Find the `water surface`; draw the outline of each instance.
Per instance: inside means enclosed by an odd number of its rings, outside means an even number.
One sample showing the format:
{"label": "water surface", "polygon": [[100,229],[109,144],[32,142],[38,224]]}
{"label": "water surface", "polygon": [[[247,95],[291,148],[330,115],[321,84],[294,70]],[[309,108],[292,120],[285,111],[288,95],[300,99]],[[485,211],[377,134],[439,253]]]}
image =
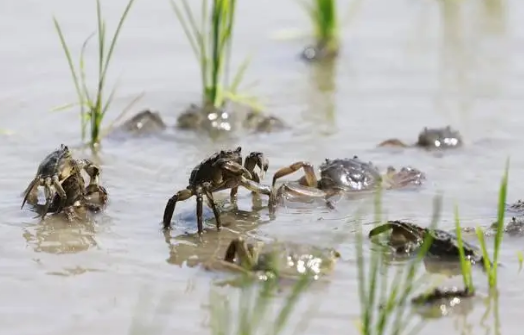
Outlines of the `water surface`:
{"label": "water surface", "polygon": [[[249,92],[258,95],[269,111],[294,126],[291,130],[274,134],[242,134],[218,142],[169,128],[162,136],[145,139],[107,139],[96,159],[103,168],[103,182],[110,194],[110,205],[94,224],[72,225],[50,219],[40,224],[28,209],[20,210],[21,193],[32,178],[41,159],[62,142],[73,146],[80,142],[78,114],[72,111],[50,112],[55,107],[75,101],[74,87],[51,18],[56,15],[76,55],[84,39],[97,27],[93,1],[21,0],[0,3],[0,129],[12,131],[12,135],[0,135],[2,163],[0,209],[0,256],[3,274],[0,279],[0,324],[4,334],[74,334],[149,332],[154,324],[166,327],[164,333],[207,334],[210,281],[218,275],[188,265],[187,259],[196,254],[204,258],[220,251],[238,233],[338,248],[343,255],[328,283],[308,291],[297,310],[297,318],[311,306],[317,307],[304,333],[357,333],[354,323],[359,312],[354,229],[358,223],[368,232],[373,217],[367,216],[355,222],[354,212],[364,201],[341,201],[335,211],[299,204],[280,209],[272,222],[265,207],[253,212],[249,192],[240,190],[238,211],[224,212],[225,229],[218,235],[211,227],[200,246],[194,238],[183,236],[196,230],[194,198],[176,205],[175,229],[167,245],[159,226],[167,198],[186,185],[191,168],[215,150],[241,145],[244,152],[263,151],[270,160],[269,177],[278,168],[303,159],[318,165],[326,158],[358,156],[381,167],[411,165],[426,172],[428,181],[419,191],[387,193],[384,198],[384,213],[388,218],[409,220],[428,225],[435,195],[444,194],[441,228],[453,228],[453,205],[458,202],[463,226],[490,225],[496,215],[497,194],[506,158],[511,155],[509,201],[516,201],[524,192],[519,173],[524,166],[522,128],[524,121],[521,91],[524,83],[521,42],[524,34],[523,5],[520,1],[363,1],[354,16],[343,28],[343,48],[339,61],[330,68],[315,68],[302,63],[296,57],[308,38],[278,39],[283,30],[295,29],[307,35],[309,21],[293,1],[243,1],[239,5],[235,39],[235,64],[251,53],[255,56],[245,80],[259,83]],[[110,86],[118,80],[117,97],[107,118],[111,121],[136,95],[146,94],[132,109],[152,108],[159,111],[169,125],[188,104],[199,101],[199,73],[195,60],[168,1],[137,1],[124,27],[110,72]],[[505,267],[500,270],[500,321],[503,334],[517,334],[524,297],[515,253],[523,248],[520,238],[506,238],[501,251]],[[419,150],[391,150],[374,148],[382,140],[395,136],[412,143],[423,126],[435,127],[449,125],[461,131],[467,143],[464,148],[438,156]],[[467,316],[451,316],[428,322],[423,334],[494,333],[494,321],[480,322],[487,307],[482,301],[476,302]],[[121,0],[103,3],[110,31],[114,28],[125,2]],[[475,273],[480,297],[486,297],[486,281],[481,272]],[[96,73],[95,48],[88,51],[88,75]],[[342,16],[351,2],[340,1]],[[227,192],[216,197],[227,205]],[[89,151],[78,151],[76,155],[90,157]],[[156,308],[163,297],[168,307]],[[456,276],[447,283],[462,284]],[[210,210],[205,215],[213,223]]]}

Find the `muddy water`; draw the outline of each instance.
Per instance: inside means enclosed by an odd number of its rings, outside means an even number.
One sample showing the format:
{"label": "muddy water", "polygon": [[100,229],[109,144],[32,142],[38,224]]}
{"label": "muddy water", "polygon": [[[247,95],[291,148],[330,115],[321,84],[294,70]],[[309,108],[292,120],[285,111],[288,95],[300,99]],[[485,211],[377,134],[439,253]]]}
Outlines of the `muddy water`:
{"label": "muddy water", "polygon": [[[170,129],[159,136],[146,139],[107,139],[96,159],[103,166],[103,182],[110,194],[110,206],[95,222],[72,226],[54,218],[39,224],[30,210],[20,210],[20,194],[34,174],[39,161],[62,142],[73,146],[79,143],[78,113],[49,111],[76,98],[51,17],[57,16],[76,53],[96,25],[93,1],[27,0],[0,3],[0,129],[9,131],[11,135],[0,135],[2,163],[0,209],[0,254],[2,273],[0,280],[0,330],[7,334],[162,333],[209,334],[207,302],[213,274],[191,265],[195,255],[204,258],[222,251],[225,244],[239,233],[339,248],[343,256],[328,284],[311,289],[296,310],[302,313],[315,306],[304,333],[356,333],[355,322],[359,312],[354,233],[356,223],[369,230],[371,215],[356,222],[353,213],[367,200],[341,201],[334,212],[315,206],[294,203],[278,211],[276,219],[271,222],[264,202],[253,209],[248,191],[240,191],[238,210],[228,209],[227,193],[216,197],[223,203],[225,229],[219,235],[211,228],[201,242],[186,233],[195,233],[194,199],[177,205],[175,229],[167,243],[159,228],[166,199],[185,185],[191,168],[207,155],[220,148],[242,145],[244,151],[262,151],[270,158],[270,176],[277,168],[301,159],[318,164],[325,158],[359,156],[385,169],[389,165],[412,165],[426,172],[429,180],[421,190],[388,192],[384,197],[384,214],[393,219],[409,219],[427,225],[436,193],[445,195],[440,227],[453,228],[453,205],[458,202],[463,225],[489,225],[496,216],[497,193],[506,157],[511,156],[509,202],[524,194],[519,172],[524,166],[522,155],[522,71],[523,5],[518,1],[364,1],[343,29],[344,48],[339,61],[330,67],[316,68],[302,64],[296,57],[307,38],[282,39],[283,33],[298,29],[299,33],[307,32],[308,22],[294,2],[271,1],[241,2],[235,39],[236,63],[251,52],[255,55],[246,80],[259,82],[251,92],[257,94],[270,111],[294,126],[290,131],[271,135],[242,134],[215,141]],[[199,74],[190,49],[167,1],[138,1],[125,25],[110,72],[110,85],[118,81],[118,94],[108,119],[113,119],[135,96],[146,93],[133,110],[149,107],[160,111],[167,122],[173,124],[178,112],[199,98]],[[524,306],[524,290],[520,284],[516,252],[523,249],[521,238],[507,238],[501,250],[505,267],[500,270],[500,331],[506,335],[518,333],[520,309]],[[374,145],[390,136],[413,142],[423,126],[440,126],[448,124],[460,130],[466,139],[465,148],[439,156],[416,150],[377,150]],[[481,320],[488,306],[480,299],[466,314],[428,321],[424,334],[493,332],[497,330],[491,314],[486,322]],[[111,31],[125,3],[120,0],[103,3]],[[475,273],[481,299],[486,295],[486,281],[481,272]],[[290,325],[289,332],[302,323],[300,313]],[[343,16],[350,3],[340,1]],[[79,151],[75,154],[90,157],[92,153]],[[213,224],[209,209],[205,217]],[[449,283],[461,283],[456,276]],[[95,57],[94,47],[87,57]],[[92,61],[87,69],[96,70]]]}

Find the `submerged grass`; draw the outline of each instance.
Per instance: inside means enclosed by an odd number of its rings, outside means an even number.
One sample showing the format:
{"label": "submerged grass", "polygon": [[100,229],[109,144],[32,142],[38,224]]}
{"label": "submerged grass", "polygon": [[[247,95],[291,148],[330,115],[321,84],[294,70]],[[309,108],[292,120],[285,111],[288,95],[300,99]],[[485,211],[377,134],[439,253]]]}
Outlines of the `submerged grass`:
{"label": "submerged grass", "polygon": [[494,241],[494,253],[492,261],[487,251],[487,248],[483,233],[480,227],[475,228],[481,247],[484,260],[484,264],[488,277],[488,284],[491,289],[497,289],[497,281],[498,261],[500,248],[504,231],[505,205],[506,203],[507,189],[509,174],[509,157],[506,162],[504,175],[503,175],[500,188],[498,200],[498,212],[496,226],[496,233]]}
{"label": "submerged grass", "polygon": [[113,89],[106,100],[105,95],[105,87],[108,68],[121,30],[124,22],[135,0],[130,0],[127,5],[121,17],[118,25],[107,49],[106,32],[106,24],[102,16],[100,0],[96,0],[97,16],[98,57],[98,77],[95,96],[92,96],[89,92],[86,82],[84,55],[88,43],[94,34],[90,35],[83,44],[80,55],[78,70],[75,66],[68,46],[66,42],[61,28],[56,18],[53,18],[55,27],[59,36],[61,44],[66,56],[74,83],[80,108],[81,122],[81,131],[82,141],[85,141],[87,128],[90,124],[90,144],[93,146],[99,143],[101,138],[101,127],[103,119],[112,101],[116,89]]}
{"label": "submerged grass", "polygon": [[279,288],[278,280],[268,280],[261,282],[259,286],[253,286],[248,284],[253,282],[246,277],[241,289],[237,306],[238,314],[233,310],[227,298],[219,294],[214,289],[211,293],[210,303],[211,311],[211,331],[213,335],[230,335],[234,334],[243,335],[265,334],[266,335],[277,335],[283,332],[296,305],[307,289],[312,279],[310,275],[304,273],[296,282],[292,287],[279,310],[274,315],[273,311],[274,303],[273,299],[276,295]]}
{"label": "submerged grass", "polygon": [[228,82],[235,18],[236,0],[211,0],[211,9],[209,13],[209,0],[201,0],[201,13],[199,23],[187,0],[179,0],[181,5],[176,4],[176,0],[170,0],[171,4],[198,61],[201,73],[202,97],[203,106],[211,106],[221,109],[226,99],[245,102],[249,104],[251,99],[247,97],[242,97],[236,93],[250,61],[248,57],[240,66],[231,83]]}
{"label": "submerged grass", "polygon": [[[398,268],[390,285],[388,285],[388,278],[385,274],[388,270],[382,252],[375,252],[370,256],[368,277],[366,276],[363,252],[363,237],[359,227],[356,246],[358,271],[359,293],[361,306],[360,333],[364,335],[401,334],[417,334],[424,325],[422,321],[413,325],[413,315],[407,312],[408,299],[421,285],[424,278],[416,275],[419,268],[432,242],[432,234],[427,235],[415,259],[409,263],[407,267]],[[434,229],[439,219],[441,208],[441,197],[435,197],[434,208],[430,229]],[[380,212],[380,191],[375,206],[376,222],[381,223]]]}
{"label": "submerged grass", "polygon": [[313,27],[313,33],[317,44],[324,45],[333,50],[338,50],[339,46],[339,26],[337,8],[337,0],[297,0],[307,12]]}
{"label": "submerged grass", "polygon": [[460,225],[459,212],[457,204],[455,207],[455,222],[457,241],[458,241],[459,253],[461,269],[464,285],[465,288],[470,292],[474,292],[475,289],[473,284],[472,275],[471,265],[470,261],[466,258],[463,245],[462,230]]}

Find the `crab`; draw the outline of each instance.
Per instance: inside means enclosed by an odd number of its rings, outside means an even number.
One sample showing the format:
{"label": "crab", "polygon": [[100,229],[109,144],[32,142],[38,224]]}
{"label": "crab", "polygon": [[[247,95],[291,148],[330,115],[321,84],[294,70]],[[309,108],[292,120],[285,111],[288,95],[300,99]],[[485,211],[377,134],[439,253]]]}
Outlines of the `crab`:
{"label": "crab", "polygon": [[[391,234],[386,244],[391,247],[394,253],[400,256],[408,256],[417,252],[422,245],[428,234],[432,237],[431,244],[427,252],[427,256],[434,259],[453,261],[460,259],[458,240],[456,236],[444,230],[424,228],[408,222],[396,220],[390,221],[374,228],[369,232],[369,238],[372,238],[387,231],[391,231]],[[483,259],[482,254],[479,248],[464,241],[462,241],[465,256],[467,260],[474,264],[479,264],[483,265]]]}
{"label": "crab", "polygon": [[413,144],[409,145],[396,138],[383,141],[377,146],[381,147],[385,146],[404,147],[420,147],[428,149],[446,149],[460,147],[463,143],[462,137],[458,131],[454,130],[449,126],[441,128],[428,128],[426,127],[419,133],[417,142]]}
{"label": "crab", "polygon": [[444,299],[445,300],[459,299],[468,298],[474,296],[474,291],[469,290],[468,288],[462,289],[456,287],[452,287],[448,288],[447,287],[443,288],[435,288],[428,292],[422,294],[411,299],[413,304],[429,304],[437,302]]}
{"label": "crab", "polygon": [[67,199],[67,195],[62,184],[67,178],[83,170],[90,176],[90,185],[98,185],[98,181],[100,170],[94,163],[86,159],[74,159],[69,148],[62,143],[60,148],[47,155],[41,163],[38,168],[35,176],[24,192],[24,198],[21,207],[22,209],[29,196],[37,186],[44,186],[44,190],[46,199],[45,209],[40,217],[43,219],[47,212],[55,194],[52,190],[52,186],[60,198],[59,209],[65,206]]}
{"label": "crab", "polygon": [[[164,229],[170,228],[172,216],[177,202],[186,200],[193,196],[197,196],[197,218],[198,234],[203,234],[203,219],[202,215],[203,203],[203,196],[206,196],[215,216],[217,230],[221,230],[221,225],[220,216],[212,195],[213,192],[229,189],[231,198],[235,199],[239,186],[243,186],[254,194],[261,194],[268,195],[272,200],[272,189],[268,186],[259,183],[268,168],[268,161],[261,152],[251,152],[246,158],[242,167],[242,159],[241,148],[240,146],[233,150],[223,150],[216,153],[207,158],[200,163],[193,169],[189,178],[189,183],[186,189],[181,190],[176,193],[168,200],[164,211],[163,222]],[[260,174],[253,170],[258,166],[260,170]]]}
{"label": "crab", "polygon": [[452,286],[453,287],[433,288],[419,295],[412,298],[411,302],[417,313],[426,318],[436,318],[448,315],[455,312],[463,313],[462,312],[470,311],[473,307],[473,299],[475,295],[475,291],[467,288],[460,288]]}
{"label": "crab", "polygon": [[304,274],[312,275],[313,279],[317,279],[332,272],[337,260],[340,256],[339,252],[330,248],[321,248],[310,245],[304,245],[293,243],[289,243],[277,242],[268,244],[258,241],[255,243],[249,243],[241,237],[237,237],[231,241],[226,251],[223,259],[217,260],[213,260],[204,266],[209,270],[224,269],[248,275],[254,275],[260,278],[266,278],[275,277],[291,279],[295,279]]}
{"label": "crab", "polygon": [[166,129],[166,125],[158,112],[146,109],[138,113],[134,116],[122,124],[118,129],[137,135],[145,135],[155,133],[157,133]]}
{"label": "crab", "polygon": [[[27,201],[35,206],[38,212],[51,213],[58,213],[63,212],[71,222],[73,218],[78,217],[77,212],[88,210],[92,212],[99,212],[104,208],[107,202],[108,198],[107,190],[103,186],[95,184],[91,184],[86,187],[84,179],[81,174],[77,172],[68,177],[62,182],[62,186],[66,194],[66,200],[62,208],[61,205],[61,197],[56,193],[51,203],[48,207],[45,205],[40,205],[36,202],[32,201]],[[30,199],[36,199],[36,197],[31,197]]]}
{"label": "crab", "polygon": [[[291,194],[304,196],[312,198],[322,198],[327,199],[336,194],[343,192],[356,192],[373,190],[379,187],[383,187],[387,189],[406,187],[412,185],[419,186],[425,179],[425,174],[417,169],[410,167],[403,167],[399,172],[391,166],[387,169],[387,174],[381,175],[377,167],[370,162],[365,162],[354,156],[353,158],[339,159],[326,159],[324,163],[320,165],[320,179],[317,179],[313,165],[309,162],[301,161],[294,163],[289,166],[279,169],[274,175],[272,185],[274,187],[278,179],[297,171],[303,169],[305,175],[295,182],[285,183],[278,189],[275,196],[277,201],[285,194]],[[328,205],[332,206],[331,202],[327,201]]]}

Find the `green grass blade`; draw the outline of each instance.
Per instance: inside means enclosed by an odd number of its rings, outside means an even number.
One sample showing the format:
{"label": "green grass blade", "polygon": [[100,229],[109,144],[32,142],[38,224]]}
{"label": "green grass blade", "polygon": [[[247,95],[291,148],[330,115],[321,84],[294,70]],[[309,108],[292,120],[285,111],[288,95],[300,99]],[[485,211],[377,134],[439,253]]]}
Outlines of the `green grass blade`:
{"label": "green grass blade", "polygon": [[489,280],[491,283],[491,261],[487,250],[486,243],[484,237],[484,233],[481,228],[477,226],[475,230],[479,241],[480,246],[483,256],[484,267],[488,275]]}
{"label": "green grass blade", "polygon": [[[70,70],[73,80],[78,99],[78,102],[81,107],[81,119],[83,119],[84,112],[83,107],[84,100],[84,96],[80,87],[78,78],[72,59],[70,52],[64,37],[60,26],[56,18],[53,16],[54,25],[57,32],[59,36],[60,42],[65,54]],[[85,138],[85,128],[83,123],[81,123],[81,136],[83,141]]]}
{"label": "green grass blade", "polygon": [[232,93],[236,93],[241,82],[247,69],[250,64],[252,58],[250,57],[246,57],[246,58],[241,64],[236,74],[233,79],[233,81],[229,87],[228,91]]}
{"label": "green grass blade", "polygon": [[470,292],[474,291],[471,275],[471,269],[469,261],[466,258],[465,253],[463,247],[463,243],[460,224],[458,205],[455,205],[455,216],[456,234],[458,242],[459,254],[462,274],[465,288],[467,288]]}
{"label": "green grass blade", "polygon": [[[200,53],[198,49],[196,39],[192,34],[191,32],[192,30],[184,18],[183,14],[179,8],[176,4],[174,0],[170,0],[170,3],[179,21],[188,40],[195,55],[195,57],[199,58],[200,57]],[[186,15],[191,16],[190,11],[189,10],[189,15],[186,11]],[[186,1],[182,0],[183,4],[184,3]]]}
{"label": "green grass blade", "polygon": [[103,75],[102,77],[105,78],[107,71],[109,62],[110,62],[113,52],[124,22],[135,0],[130,0],[127,5],[121,17],[115,32],[111,41],[111,43],[108,54],[107,55],[105,61]]}
{"label": "green grass blade", "polygon": [[90,40],[94,35],[96,33],[93,33],[87,37],[82,46],[80,54],[79,67],[81,86],[82,86],[83,94],[85,95],[85,99],[84,104],[87,105],[88,109],[92,109],[95,108],[95,107],[92,101],[87,85],[85,70],[85,62],[84,57],[87,46]]}
{"label": "green grass blade", "polygon": [[291,294],[287,298],[283,307],[280,311],[275,324],[276,325],[275,330],[272,334],[279,334],[282,330],[284,326],[287,322],[291,314],[299,299],[310,283],[310,279],[309,275],[305,274],[300,277],[300,278],[296,284],[293,287]]}
{"label": "green grass blade", "polygon": [[502,179],[500,189],[498,203],[498,211],[497,230],[495,238],[493,266],[492,270],[493,274],[493,286],[497,288],[497,275],[499,254],[500,246],[501,246],[504,229],[505,208],[507,193],[507,189],[509,174],[509,166],[510,162],[509,157],[506,162],[504,175]]}

